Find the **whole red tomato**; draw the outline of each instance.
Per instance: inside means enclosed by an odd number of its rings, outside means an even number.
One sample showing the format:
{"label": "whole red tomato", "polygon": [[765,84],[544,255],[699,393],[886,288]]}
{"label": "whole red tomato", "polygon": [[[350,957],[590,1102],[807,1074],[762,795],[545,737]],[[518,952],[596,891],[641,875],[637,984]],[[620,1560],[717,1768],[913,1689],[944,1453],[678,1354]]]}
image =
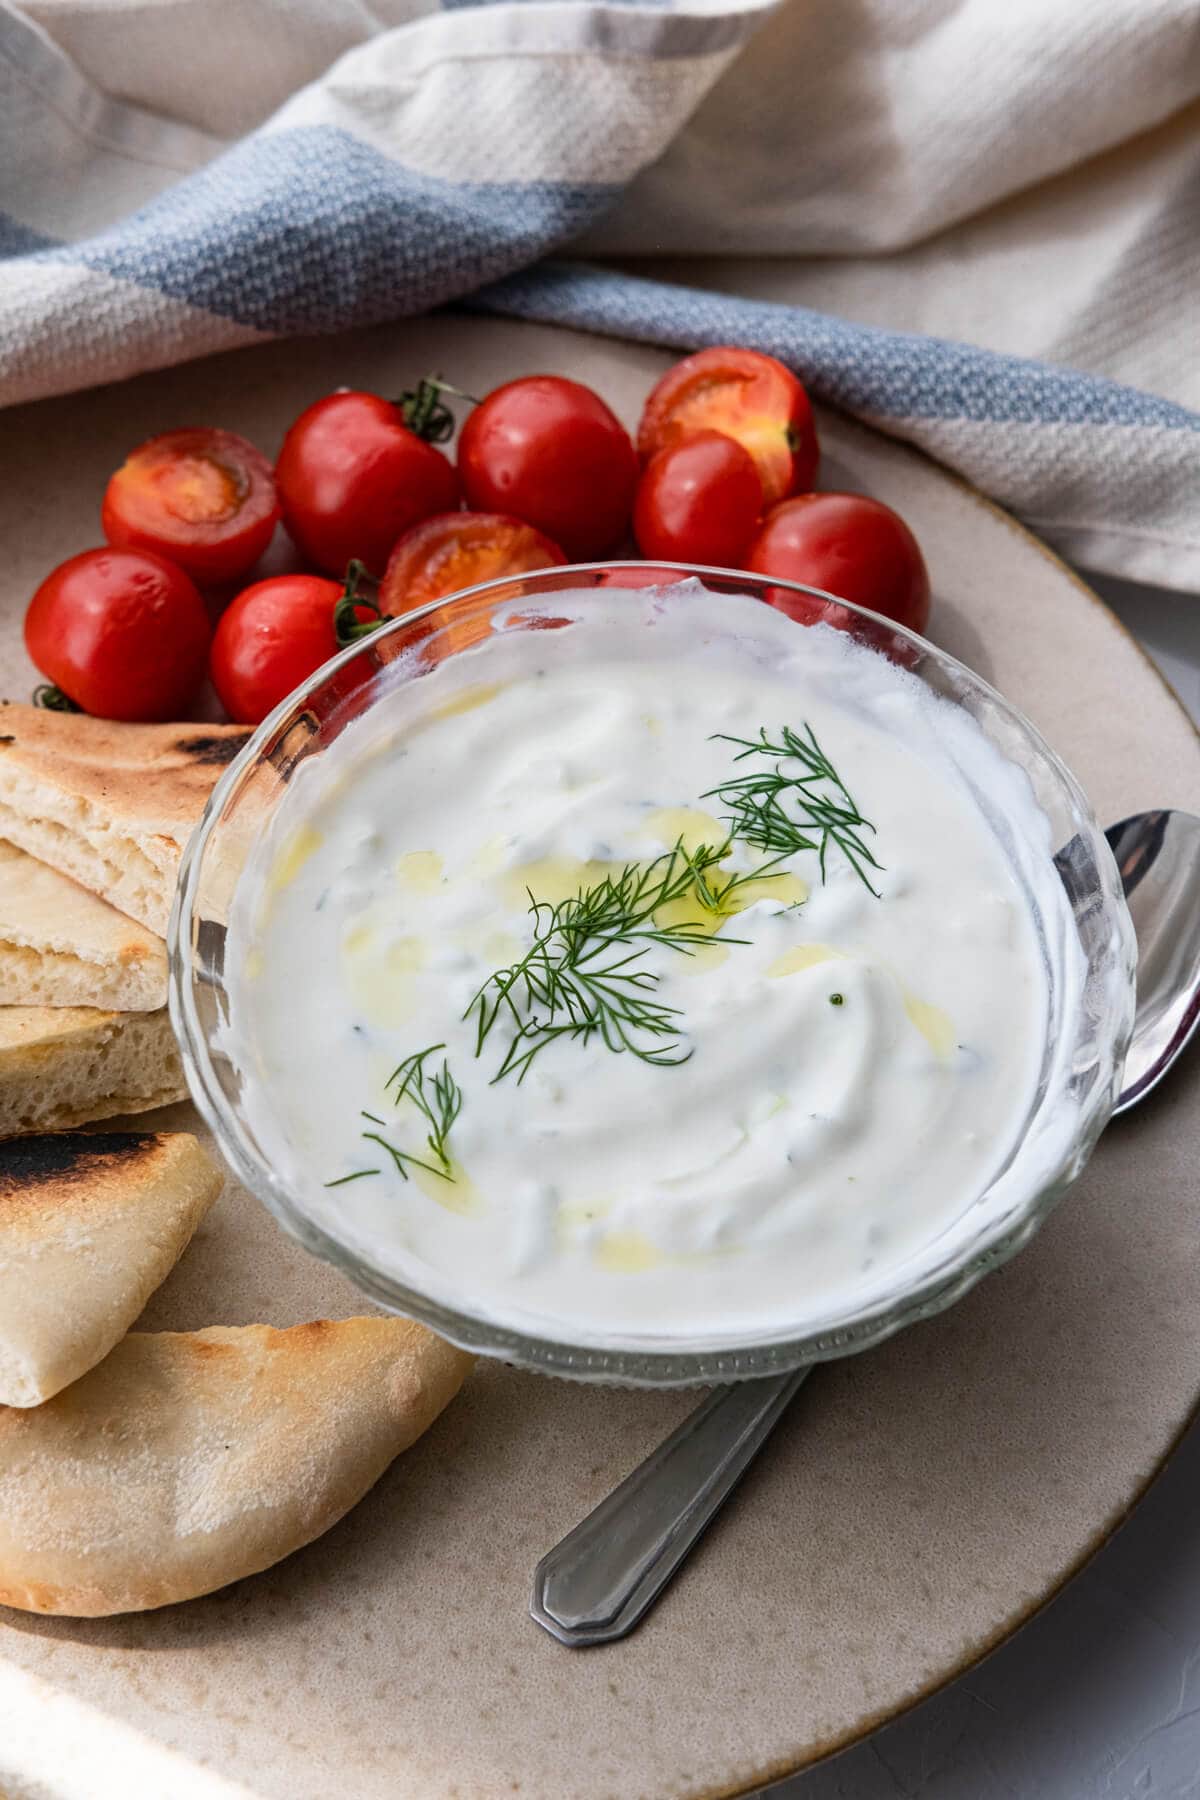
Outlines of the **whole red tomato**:
{"label": "whole red tomato", "polygon": [[255,446],[236,434],[215,428],[199,427],[176,430],[152,438],[134,449],[108,482],[100,514],[105,537],[113,547],[145,549],[168,558],[199,582],[222,582],[243,576],[264,553],[280,515],[271,465]]}
{"label": "whole red tomato", "polygon": [[458,465],[468,506],[477,511],[512,515],[540,530],[576,561],[600,557],[620,540],[627,529],[638,475],[637,457],[628,434],[602,399],[590,389],[572,380],[537,374],[511,382],[490,393],[468,416],[459,439]]}
{"label": "whole red tomato", "polygon": [[[837,597],[872,610],[916,632],[924,632],[930,608],[930,587],[925,563],[915,537],[897,513],[881,502],[855,493],[821,493],[796,496],[772,509],[746,553],[747,570],[805,583]],[[853,615],[834,616],[833,608],[777,589],[771,603],[807,623],[814,618],[814,607],[832,624],[853,623]]]}
{"label": "whole red tomato", "polygon": [[[282,700],[343,647],[335,629],[335,612],[347,589],[344,583],[316,576],[299,574],[278,576],[255,583],[238,595],[222,615],[212,644],[210,676],[229,717],[238,723],[257,724]],[[379,616],[373,606],[355,607],[356,622],[366,625]]]}
{"label": "whole red tomato", "polygon": [[723,346],[703,350],[683,359],[664,374],[646,400],[638,432],[638,452],[645,463],[662,450],[708,429],[736,439],[753,456],[761,480],[766,506],[814,486],[819,462],[819,447],[810,403],[800,380],[775,358],[754,350]]}
{"label": "whole red tomato", "polygon": [[652,559],[700,563],[728,568],[737,567],[758,523],[763,503],[762,483],[752,456],[736,440],[715,431],[704,431],[661,450],[652,458],[639,483],[634,508],[634,533],[643,556]]}
{"label": "whole red tomato", "polygon": [[459,501],[459,480],[448,458],[406,426],[400,406],[369,392],[341,391],[310,405],[294,422],[285,437],[275,471],[286,528],[307,558],[332,574],[340,573],[352,559],[360,559],[376,576],[382,573],[395,540],[418,520],[456,507]]}
{"label": "whole red tomato", "polygon": [[24,620],[26,649],[37,668],[83,711],[100,717],[130,721],[162,721],[182,717],[203,679],[211,631],[200,593],[188,576],[171,562],[148,551],[101,548],[82,552],[57,567],[38,587]]}

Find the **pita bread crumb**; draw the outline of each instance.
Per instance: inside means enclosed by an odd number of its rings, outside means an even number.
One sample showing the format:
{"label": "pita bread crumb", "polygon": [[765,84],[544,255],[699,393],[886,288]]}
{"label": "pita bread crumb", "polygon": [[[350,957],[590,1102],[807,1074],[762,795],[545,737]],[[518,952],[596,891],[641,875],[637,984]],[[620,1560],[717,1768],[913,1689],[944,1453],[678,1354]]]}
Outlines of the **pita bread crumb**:
{"label": "pita bread crumb", "polygon": [[108,1117],[151,1109],[185,1097],[186,1089],[182,1066],[166,1008],[150,1013],[110,1012],[87,1008],[11,1007],[0,1007],[0,1138],[68,1129]]}
{"label": "pita bread crumb", "polygon": [[0,841],[0,1005],[83,1006],[116,1011],[153,1011],[167,1004],[167,958],[163,940],[72,880],[10,844]]}

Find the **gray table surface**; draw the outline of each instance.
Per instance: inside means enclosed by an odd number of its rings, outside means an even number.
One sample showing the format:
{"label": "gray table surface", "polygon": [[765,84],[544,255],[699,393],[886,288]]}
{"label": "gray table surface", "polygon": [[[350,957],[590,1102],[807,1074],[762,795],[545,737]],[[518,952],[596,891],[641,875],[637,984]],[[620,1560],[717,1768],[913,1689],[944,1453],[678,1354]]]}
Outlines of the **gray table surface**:
{"label": "gray table surface", "polygon": [[[1196,1425],[1127,1524],[1051,1605],[984,1662],[899,1720],[822,1766],[763,1792],[773,1800],[1200,1800],[1200,1428]],[[1087,576],[1158,662],[1193,717],[1200,722],[1200,599]]]}

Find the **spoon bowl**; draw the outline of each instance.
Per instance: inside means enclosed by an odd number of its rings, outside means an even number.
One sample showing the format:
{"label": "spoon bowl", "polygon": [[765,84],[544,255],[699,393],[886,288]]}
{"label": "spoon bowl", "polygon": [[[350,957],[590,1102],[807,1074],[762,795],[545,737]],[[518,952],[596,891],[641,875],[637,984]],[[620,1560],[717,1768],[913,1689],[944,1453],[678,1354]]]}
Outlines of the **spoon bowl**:
{"label": "spoon bowl", "polygon": [[1181,811],[1163,810],[1137,814],[1107,829],[1106,834],[1116,861],[1138,941],[1137,993],[1134,1032],[1126,1058],[1122,1090],[1113,1115],[1124,1112],[1148,1095],[1160,1082],[1191,1039],[1200,1017],[1200,819]]}

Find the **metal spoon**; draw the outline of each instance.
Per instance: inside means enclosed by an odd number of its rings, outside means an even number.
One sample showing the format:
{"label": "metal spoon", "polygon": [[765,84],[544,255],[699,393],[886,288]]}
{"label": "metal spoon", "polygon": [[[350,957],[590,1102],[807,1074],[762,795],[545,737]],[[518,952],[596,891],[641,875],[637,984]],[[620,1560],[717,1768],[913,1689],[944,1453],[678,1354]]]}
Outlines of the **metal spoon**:
{"label": "metal spoon", "polygon": [[[764,1444],[811,1370],[811,1365],[774,1377],[750,1380],[715,1389],[684,1422],[536,1566],[530,1612],[534,1620],[565,1645],[584,1646],[617,1640],[633,1629],[660,1595]],[[1136,932],[1139,953],[1135,1025],[1115,1114],[1124,1112],[1144,1098],[1168,1072],[1200,1021],[1200,818],[1168,809],[1136,815],[1107,830]]]}

